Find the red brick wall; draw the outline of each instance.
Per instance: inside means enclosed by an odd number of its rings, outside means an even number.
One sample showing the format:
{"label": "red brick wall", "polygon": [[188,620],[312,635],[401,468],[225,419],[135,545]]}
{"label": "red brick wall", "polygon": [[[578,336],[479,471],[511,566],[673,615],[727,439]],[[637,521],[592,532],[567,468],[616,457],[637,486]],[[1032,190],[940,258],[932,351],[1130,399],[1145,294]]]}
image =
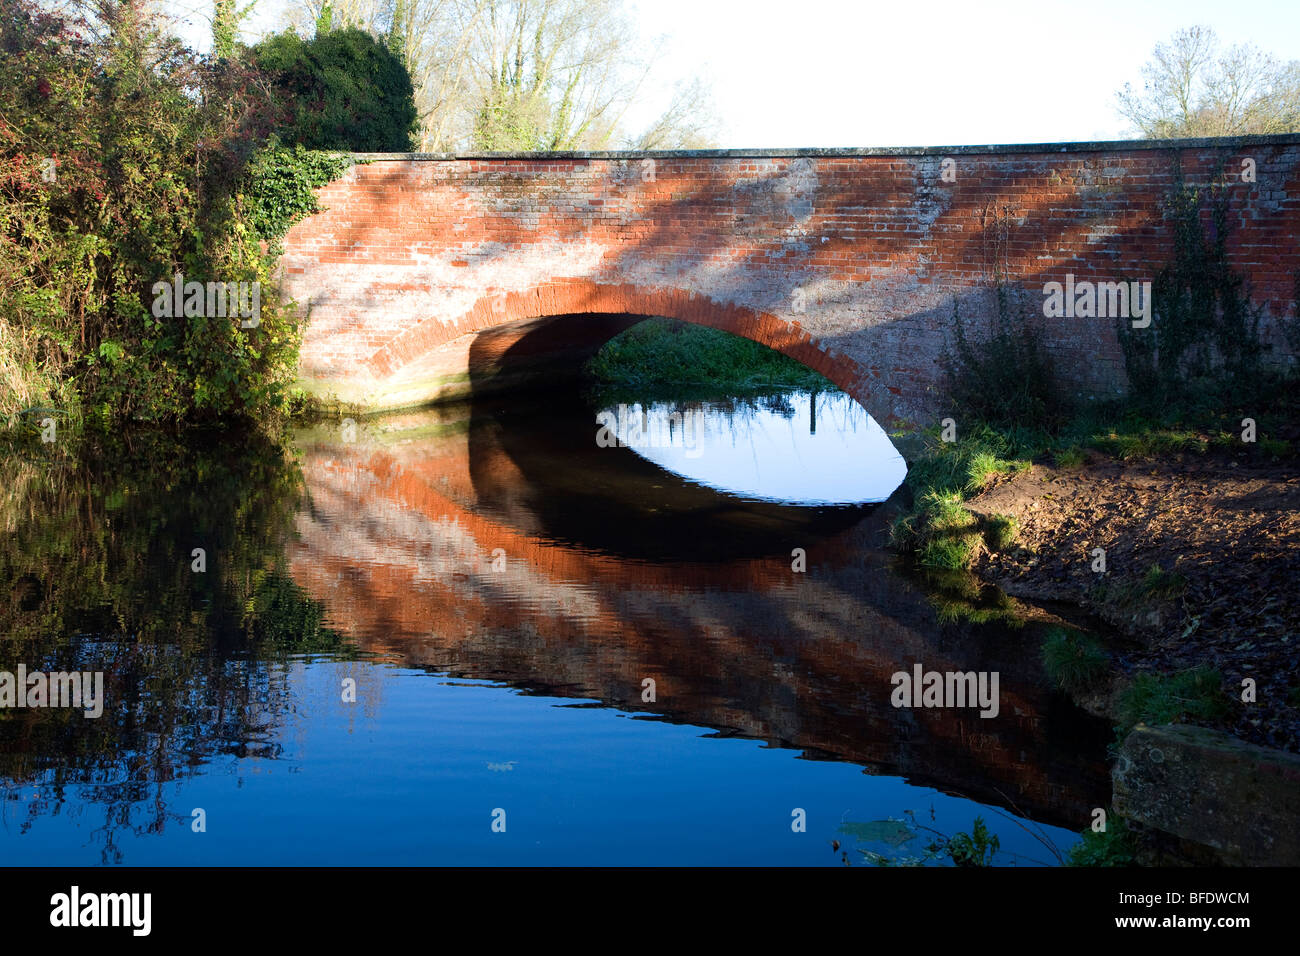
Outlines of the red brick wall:
{"label": "red brick wall", "polygon": [[[983,322],[991,315],[990,282],[998,261],[1042,326],[1063,375],[1080,393],[1101,394],[1124,387],[1123,366],[1112,319],[1042,319],[1043,283],[1074,277],[1096,281],[1150,281],[1170,250],[1160,211],[1177,155],[1188,183],[1223,180],[1230,196],[1230,252],[1266,312],[1265,335],[1278,350],[1284,348],[1277,320],[1292,309],[1294,274],[1300,267],[1300,137],[1272,137],[1215,145],[1148,148],[1133,144],[961,148],[950,151],[829,151],[756,156],[727,153],[442,159],[397,156],[358,166],[319,192],[326,211],[297,224],[285,239],[284,276],[289,292],[310,310],[301,366],[313,389],[376,406],[393,404],[394,382],[406,401],[431,390],[415,378],[430,371],[429,355],[446,354],[440,374],[465,361],[465,335],[534,317],[589,312],[664,315],[728,329],[789,353],[846,388],[877,417],[923,420],[943,411],[940,356],[956,298],[964,316]],[[1243,159],[1254,160],[1256,182],[1242,181]]]}

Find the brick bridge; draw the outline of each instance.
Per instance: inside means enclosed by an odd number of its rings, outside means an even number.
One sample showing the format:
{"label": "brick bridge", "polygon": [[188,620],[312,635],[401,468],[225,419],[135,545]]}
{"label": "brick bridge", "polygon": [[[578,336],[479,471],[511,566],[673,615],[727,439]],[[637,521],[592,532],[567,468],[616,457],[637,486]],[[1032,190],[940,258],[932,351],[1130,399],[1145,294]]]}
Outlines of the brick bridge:
{"label": "brick bridge", "polygon": [[1112,394],[1125,384],[1113,317],[1042,318],[1044,283],[1149,281],[1169,256],[1171,238],[1161,210],[1179,165],[1187,183],[1224,182],[1229,193],[1229,252],[1264,311],[1264,334],[1280,353],[1285,351],[1279,321],[1292,307],[1300,262],[1300,135],[1232,139],[908,149],[545,154],[454,157],[374,154],[319,192],[324,210],[290,229],[282,262],[285,288],[308,312],[300,370],[309,391],[376,411],[453,398],[569,368],[638,317],[665,316],[724,329],[781,351],[828,376],[881,421],[928,420],[943,408],[941,357],[956,301],[964,317],[985,324],[993,313],[992,278],[1003,274],[1039,322],[1063,377],[1082,394]]}

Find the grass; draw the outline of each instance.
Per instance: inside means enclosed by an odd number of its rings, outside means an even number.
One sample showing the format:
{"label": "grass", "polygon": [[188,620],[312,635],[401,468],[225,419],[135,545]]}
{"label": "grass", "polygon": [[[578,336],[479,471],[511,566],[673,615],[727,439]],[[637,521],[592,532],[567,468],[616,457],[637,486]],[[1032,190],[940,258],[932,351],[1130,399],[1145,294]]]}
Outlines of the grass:
{"label": "grass", "polygon": [[1055,685],[1069,694],[1083,694],[1095,689],[1103,680],[1110,668],[1111,657],[1102,644],[1094,638],[1080,632],[1057,627],[1049,630],[1042,646],[1042,658],[1045,670]]}
{"label": "grass", "polygon": [[1072,445],[1066,448],[1056,451],[1054,455],[1054,462],[1057,468],[1064,469],[1073,469],[1081,467],[1085,460],[1084,451],[1077,445]]}
{"label": "grass", "polygon": [[1186,578],[1177,572],[1164,570],[1157,564],[1152,564],[1140,579],[1123,582],[1100,582],[1091,589],[1091,599],[1097,605],[1105,608],[1107,617],[1113,618],[1130,617],[1135,621],[1144,621],[1150,624],[1159,624],[1169,603],[1176,601],[1185,593],[1188,583]]}
{"label": "grass", "polygon": [[937,427],[929,433],[923,452],[911,463],[906,481],[913,492],[914,508],[897,518],[891,530],[891,542],[899,549],[914,553],[918,564],[926,568],[949,570],[968,570],[985,547],[996,550],[1010,546],[1019,531],[1013,518],[1001,514],[983,520],[964,507],[965,500],[982,492],[996,476],[1014,474],[1030,466],[1029,462],[1008,456],[1009,442],[987,426],[955,442],[940,441]]}
{"label": "grass", "polygon": [[1203,665],[1171,674],[1139,673],[1121,693],[1117,708],[1121,729],[1126,731],[1140,722],[1152,725],[1168,724],[1190,718],[1197,721],[1216,722],[1228,714],[1228,703],[1223,691],[1221,672]]}
{"label": "grass", "polygon": [[1101,832],[1096,832],[1089,828],[1082,832],[1082,841],[1071,848],[1067,858],[1067,865],[1075,867],[1125,867],[1134,865],[1135,857],[1132,835],[1122,819],[1109,812],[1107,828]]}
{"label": "grass", "polygon": [[723,391],[738,392],[774,387],[835,392],[836,388],[828,379],[792,358],[746,338],[712,328],[663,318],[650,318],[615,335],[586,365],[586,374],[599,385],[648,387],[697,385]]}
{"label": "grass", "polygon": [[1019,531],[1019,525],[1017,520],[1014,516],[1001,514],[988,515],[984,523],[984,534],[985,542],[991,551],[1002,551],[1014,544],[1017,539]]}
{"label": "grass", "polygon": [[1288,457],[1294,453],[1290,442],[1283,440],[1269,438],[1265,438],[1258,441],[1259,451],[1263,454],[1270,457],[1279,459]]}
{"label": "grass", "polygon": [[39,332],[21,326],[7,318],[0,322],[0,431],[24,432],[34,424],[39,411],[58,409],[52,416],[58,419],[60,428],[79,425],[80,408],[76,391],[68,376],[68,363],[59,357],[62,353],[48,337]]}
{"label": "grass", "polygon": [[1163,570],[1158,564],[1152,564],[1142,579],[1140,586],[1141,593],[1149,597],[1157,599],[1170,600],[1177,598],[1186,590],[1187,582],[1186,578],[1180,574]]}
{"label": "grass", "polygon": [[922,494],[913,510],[897,519],[891,529],[891,539],[895,546],[915,552],[919,564],[923,567],[944,570],[963,570],[969,568],[978,554],[982,539],[980,521],[963,506],[963,498],[959,493],[928,490]]}

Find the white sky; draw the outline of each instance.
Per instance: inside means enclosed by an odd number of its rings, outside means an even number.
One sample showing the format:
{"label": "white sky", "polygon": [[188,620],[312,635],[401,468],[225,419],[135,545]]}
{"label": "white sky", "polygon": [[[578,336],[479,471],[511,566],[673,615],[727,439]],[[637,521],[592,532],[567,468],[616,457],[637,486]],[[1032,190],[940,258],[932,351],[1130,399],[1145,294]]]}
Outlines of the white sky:
{"label": "white sky", "polygon": [[[1140,86],[1140,68],[1156,45],[1184,26],[1211,26],[1226,44],[1251,42],[1282,59],[1300,59],[1300,0],[1074,0],[1022,0],[1018,2],[831,0],[637,0],[632,6],[645,37],[667,36],[669,48],[658,75],[668,81],[701,72],[712,81],[715,101],[725,124],[720,145],[735,148],[910,146],[1120,139],[1126,127],[1114,109],[1115,93],[1126,81]],[[198,50],[210,47],[210,0],[177,0],[177,6],[196,11],[184,36]],[[261,0],[244,36],[250,41],[276,26],[288,0]],[[634,126],[662,106],[658,104],[628,118]]]}

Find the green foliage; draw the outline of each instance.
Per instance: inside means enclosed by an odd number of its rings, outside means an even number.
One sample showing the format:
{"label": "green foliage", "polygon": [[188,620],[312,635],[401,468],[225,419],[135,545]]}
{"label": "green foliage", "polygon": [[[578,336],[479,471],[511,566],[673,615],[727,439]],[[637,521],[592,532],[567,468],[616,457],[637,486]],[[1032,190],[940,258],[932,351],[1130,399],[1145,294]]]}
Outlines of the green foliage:
{"label": "green foliage", "polygon": [[1073,469],[1078,468],[1084,463],[1085,457],[1083,451],[1076,445],[1071,445],[1057,451],[1054,456],[1056,467],[1063,469]]}
{"label": "green foliage", "polygon": [[[230,195],[250,143],[262,135],[264,112],[247,94],[258,85],[239,63],[212,73],[127,4],[108,8],[105,30],[97,32],[40,12],[27,0],[0,0],[0,40],[7,54],[0,58],[0,288],[0,313],[7,319],[0,340],[0,374],[11,387],[0,391],[0,411],[13,425],[17,413],[31,404],[55,404],[107,429],[130,419],[165,426],[236,420],[271,421],[281,413],[296,370],[298,327],[293,310],[280,301],[271,267]],[[162,318],[152,314],[153,285],[181,273],[191,282],[260,283],[260,325],[247,330],[228,318]]]}
{"label": "green foliage", "polygon": [[953,340],[942,361],[948,380],[949,397],[961,420],[976,420],[994,425],[1016,425],[1022,427],[1042,427],[1059,418],[1061,406],[1051,361],[1043,345],[1041,333],[1022,311],[1013,312],[1006,287],[999,283],[996,288],[997,306],[990,336],[982,342],[974,343],[969,340],[955,297],[953,305]]}
{"label": "green foliage", "polygon": [[363,152],[410,152],[418,119],[411,79],[403,63],[383,43],[357,27],[323,31],[306,41],[291,32],[271,35],[250,50],[253,62],[272,77],[288,118],[280,134],[283,142],[310,150],[337,150]]}
{"label": "green foliage", "polygon": [[930,569],[961,570],[970,568],[987,542],[990,547],[1008,547],[1018,532],[1013,519],[1002,516],[983,522],[964,507],[964,500],[982,492],[996,475],[1013,474],[1030,466],[1029,462],[1006,457],[1016,443],[983,424],[968,436],[952,442],[938,440],[938,429],[933,429],[923,451],[910,465],[906,481],[914,496],[913,509],[897,518],[891,528],[891,542],[895,547],[915,553],[919,564]]}
{"label": "green foliage", "polygon": [[985,541],[991,551],[1000,551],[1009,548],[1015,541],[1018,535],[1018,523],[1014,516],[1001,514],[988,515],[984,524]]}
{"label": "green foliage", "polygon": [[703,385],[730,392],[772,387],[835,391],[835,386],[822,376],[788,356],[748,339],[720,330],[669,319],[652,318],[632,326],[613,338],[586,364],[586,374],[598,384],[640,387]]}
{"label": "green foliage", "polygon": [[1228,703],[1223,693],[1221,673],[1207,666],[1200,666],[1172,674],[1139,673],[1120,695],[1118,714],[1121,728],[1126,730],[1141,722],[1153,725],[1167,724],[1187,718],[1215,723],[1228,713]]}
{"label": "green foliage", "polygon": [[389,31],[386,36],[386,45],[390,52],[402,62],[405,67],[408,63],[406,56],[407,37],[406,33],[408,16],[407,0],[394,0]]}
{"label": "green foliage", "polygon": [[1144,575],[1140,586],[1142,591],[1145,595],[1159,599],[1173,599],[1181,595],[1186,588],[1186,578],[1176,572],[1167,572],[1157,564],[1152,564]]}
{"label": "green foliage", "polygon": [[335,153],[308,150],[299,145],[291,148],[281,146],[277,139],[273,139],[250,160],[244,196],[249,202],[247,218],[249,226],[262,238],[271,241],[279,240],[295,222],[320,210],[315,190],[338,177],[352,165],[351,157]]}
{"label": "green foliage", "polygon": [[253,11],[254,3],[250,3],[241,10],[236,7],[236,0],[214,0],[213,31],[213,53],[219,60],[226,60],[234,55],[238,34],[239,24]]}
{"label": "green foliage", "polygon": [[909,467],[908,484],[920,495],[927,491],[971,496],[982,492],[995,475],[1014,474],[1029,467],[1030,462],[1020,457],[1019,442],[982,424],[966,434],[959,434],[958,441],[946,442],[938,439],[938,429],[932,429],[923,449]]}
{"label": "green foliage", "polygon": [[1228,194],[1216,176],[1207,187],[1188,186],[1183,177],[1180,158],[1174,158],[1174,185],[1165,201],[1165,217],[1173,229],[1173,258],[1155,277],[1152,288],[1152,321],[1148,328],[1133,328],[1129,319],[1118,320],[1117,330],[1133,395],[1153,407],[1215,385],[1224,386],[1237,393],[1258,394],[1263,346],[1259,336],[1260,310],[1250,302],[1244,279],[1230,267],[1227,250],[1228,218]]}
{"label": "green foliage", "polygon": [[971,833],[958,832],[947,841],[947,851],[956,865],[966,867],[987,867],[992,865],[994,856],[1000,847],[1000,839],[989,831],[982,817],[975,817]]}
{"label": "green foliage", "polygon": [[949,571],[969,569],[978,555],[982,539],[979,520],[963,506],[963,498],[958,494],[930,490],[919,496],[912,511],[899,517],[891,528],[891,539],[895,546],[916,552],[918,564],[924,567]]}
{"label": "green foliage", "polygon": [[1111,661],[1110,655],[1099,641],[1083,633],[1058,627],[1049,630],[1042,647],[1042,657],[1045,670],[1054,683],[1069,694],[1086,693],[1096,688],[1107,674]]}
{"label": "green foliage", "polygon": [[1109,812],[1107,829],[1098,833],[1089,828],[1081,832],[1082,840],[1070,849],[1067,859],[1067,865],[1077,867],[1126,867],[1134,865],[1135,853],[1131,833],[1123,820]]}

